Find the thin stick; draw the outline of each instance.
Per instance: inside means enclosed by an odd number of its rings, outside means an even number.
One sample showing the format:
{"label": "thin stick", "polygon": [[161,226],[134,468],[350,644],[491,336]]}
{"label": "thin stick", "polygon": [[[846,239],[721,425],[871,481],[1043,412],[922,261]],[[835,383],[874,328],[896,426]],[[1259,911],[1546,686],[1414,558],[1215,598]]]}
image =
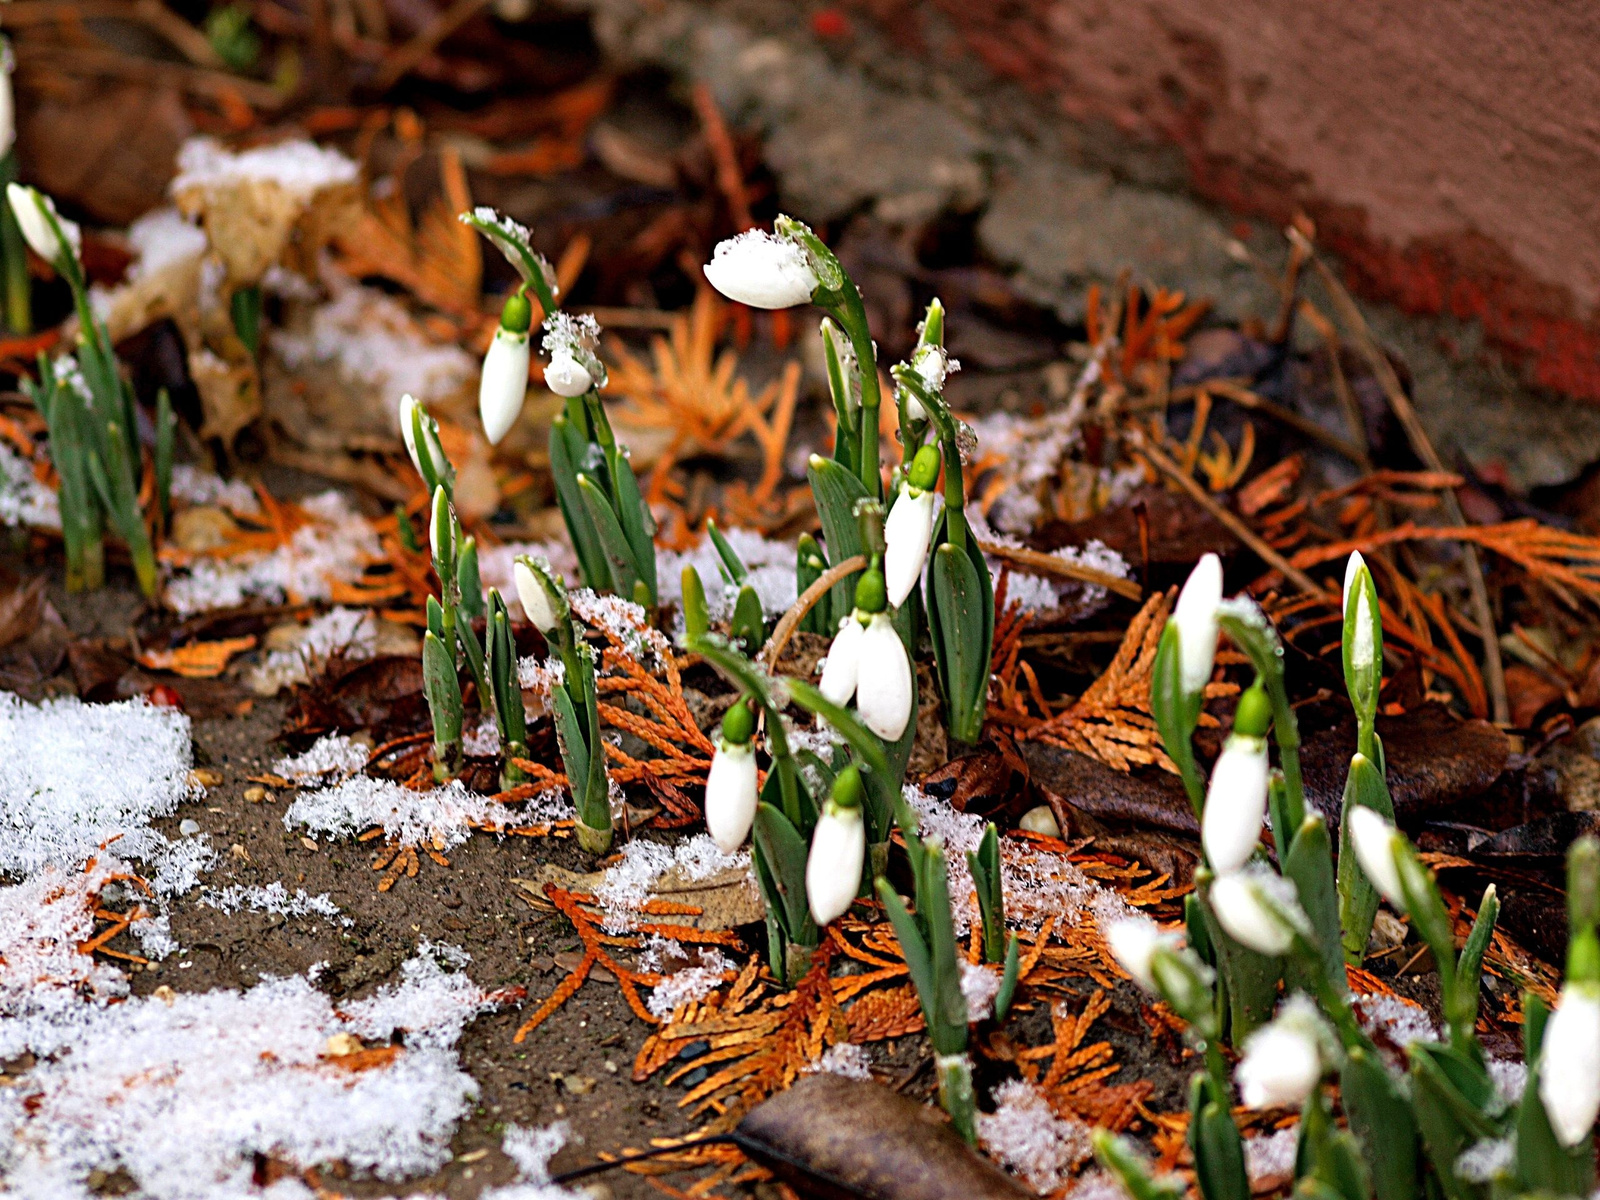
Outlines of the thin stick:
{"label": "thin stick", "polygon": [[[1415,453],[1430,469],[1441,472],[1445,469],[1386,355],[1380,350],[1359,308],[1332,271],[1312,251],[1310,260],[1341,318],[1355,334],[1359,348],[1383,388],[1396,415],[1400,419]],[[1510,722],[1510,709],[1498,636],[1490,603],[1481,560],[1474,545],[1464,544],[1462,548],[1476,624],[1483,645],[1485,681],[1490,692],[1493,720],[1502,725]],[[1443,489],[1440,494],[1450,519],[1459,526],[1468,523],[1453,489]],[[1290,242],[1303,242],[1310,251],[1310,243],[1298,230],[1289,229]]]}
{"label": "thin stick", "polygon": [[853,573],[866,567],[869,563],[865,555],[856,555],[839,564],[832,566],[809,586],[779,621],[767,643],[758,656],[769,669],[773,667],[802,619],[830,589]]}
{"label": "thin stick", "polygon": [[1353,442],[1330,432],[1311,419],[1261,396],[1242,385],[1226,380],[1216,380],[1207,382],[1206,388],[1214,395],[1226,397],[1242,407],[1260,412],[1293,429],[1309,439],[1319,443],[1359,465],[1367,466],[1367,456],[1364,449]]}
{"label": "thin stick", "polygon": [[705,138],[715,164],[717,184],[724,195],[734,225],[741,231],[754,227],[746,186],[740,169],[736,147],[710,88],[705,83],[695,83],[692,93],[694,106],[702,124]]}
{"label": "thin stick", "polygon": [[1050,554],[978,539],[979,548],[986,554],[1010,562],[1031,572],[1051,574],[1102,587],[1135,601],[1140,600],[1143,594],[1139,585],[1134,581],[1093,568],[1069,562]]}
{"label": "thin stick", "polygon": [[1304,593],[1322,596],[1329,594],[1305,573],[1293,565],[1211,495],[1166,454],[1155,446],[1136,429],[1130,437],[1136,452],[1177,484],[1260,558],[1282,574]]}
{"label": "thin stick", "polygon": [[490,0],[457,0],[453,5],[407,42],[389,55],[373,81],[373,88],[379,92],[386,91],[417,66],[445,40],[487,5]]}

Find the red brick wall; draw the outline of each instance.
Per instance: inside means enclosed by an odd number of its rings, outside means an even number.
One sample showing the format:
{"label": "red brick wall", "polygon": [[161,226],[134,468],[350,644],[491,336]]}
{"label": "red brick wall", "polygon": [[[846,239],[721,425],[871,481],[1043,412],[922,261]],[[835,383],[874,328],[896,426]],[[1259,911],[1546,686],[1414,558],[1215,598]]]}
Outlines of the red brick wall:
{"label": "red brick wall", "polygon": [[[1600,404],[1600,5],[1579,0],[1067,0],[852,0],[856,10],[915,53],[967,53],[1080,120],[1108,122],[1130,138],[1178,146],[1198,192],[1237,211],[1281,222],[1300,209],[1317,221],[1322,243],[1342,256],[1359,291],[1413,311],[1477,319],[1493,342],[1538,385]],[[939,30],[954,29],[953,46]]]}

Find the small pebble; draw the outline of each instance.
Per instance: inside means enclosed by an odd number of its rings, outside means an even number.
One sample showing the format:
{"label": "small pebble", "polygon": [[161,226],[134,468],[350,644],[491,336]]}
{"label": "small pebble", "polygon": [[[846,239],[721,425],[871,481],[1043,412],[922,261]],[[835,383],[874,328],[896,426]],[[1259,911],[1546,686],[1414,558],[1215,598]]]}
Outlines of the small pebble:
{"label": "small pebble", "polygon": [[263,801],[267,798],[267,792],[265,788],[260,786],[253,786],[246,789],[243,794],[247,802],[254,803],[259,803]]}
{"label": "small pebble", "polygon": [[179,831],[182,836],[188,837],[192,837],[200,832],[200,826],[198,822],[191,818],[186,818],[181,821],[179,827]]}
{"label": "small pebble", "polygon": [[1052,809],[1047,805],[1038,805],[1023,815],[1019,822],[1019,827],[1023,830],[1044,836],[1056,838],[1061,837],[1061,830]]}

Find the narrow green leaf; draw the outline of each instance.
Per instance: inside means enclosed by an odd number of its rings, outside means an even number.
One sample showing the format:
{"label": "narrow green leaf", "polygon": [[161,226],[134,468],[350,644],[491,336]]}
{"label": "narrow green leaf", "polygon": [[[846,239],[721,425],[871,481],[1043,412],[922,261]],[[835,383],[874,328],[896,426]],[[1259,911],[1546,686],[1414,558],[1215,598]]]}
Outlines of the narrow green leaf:
{"label": "narrow green leaf", "polygon": [[929,581],[929,617],[946,704],[948,725],[952,736],[962,743],[976,744],[986,712],[992,629],[985,628],[983,583],[968,554],[947,542],[935,551]]}
{"label": "narrow green leaf", "polygon": [[576,478],[578,492],[604,552],[616,594],[631,600],[635,581],[638,577],[633,564],[633,550],[622,529],[606,495],[590,477],[581,473]]}
{"label": "narrow green leaf", "polygon": [[1014,997],[1018,981],[1020,964],[1020,945],[1017,935],[1013,933],[1008,938],[1001,983],[996,995],[994,1010],[996,1022],[1003,1021],[1008,1014]]}
{"label": "narrow green leaf", "polygon": [[1352,760],[1344,791],[1341,818],[1338,873],[1343,952],[1346,962],[1358,966],[1362,962],[1379,903],[1378,893],[1361,869],[1351,843],[1350,814],[1357,805],[1370,808],[1392,824],[1394,820],[1394,807],[1383,777],[1374,763],[1363,755],[1356,755]]}
{"label": "narrow green leaf", "polygon": [[[1196,817],[1202,814],[1204,803],[1204,786],[1196,763],[1192,741],[1198,711],[1185,698],[1181,682],[1181,657],[1178,626],[1169,620],[1160,639],[1152,670],[1150,700],[1151,708],[1164,749],[1177,767]],[[1274,811],[1274,830],[1294,828],[1279,823],[1279,815]]]}
{"label": "narrow green leaf", "polygon": [[878,896],[889,917],[912,981],[916,989],[928,1029],[932,1031],[936,1025],[938,1017],[933,1000],[936,990],[936,980],[932,957],[915,920],[908,911],[904,902],[886,878],[879,878],[875,885]]}
{"label": "narrow green leaf", "polygon": [[154,480],[162,527],[165,528],[171,517],[171,491],[176,429],[176,419],[167,389],[162,387],[157,394],[155,423],[156,437],[154,452]]}
{"label": "narrow green leaf", "polygon": [[713,518],[708,518],[706,522],[706,531],[717,553],[725,580],[736,587],[744,585],[748,579],[748,570],[742,560],[723,534]]}
{"label": "narrow green leaf", "polygon": [[461,611],[470,620],[486,617],[483,589],[479,569],[479,559],[476,538],[468,536],[461,541],[456,564],[457,585],[460,597],[459,604]]}
{"label": "narrow green leaf", "polygon": [[459,684],[454,663],[444,643],[430,631],[424,637],[423,658],[424,689],[432,717],[435,745],[442,747],[453,746],[460,741],[462,724],[462,704]]}
{"label": "narrow green leaf", "polygon": [[658,584],[654,541],[657,525],[639,489],[626,448],[619,445],[611,456],[611,486],[614,499],[614,511],[625,539],[630,549],[630,564],[636,583],[643,584],[645,597],[642,601],[636,594],[628,597],[650,609],[658,602]]}
{"label": "narrow green leaf", "polygon": [[551,689],[553,715],[559,749],[575,801],[580,800],[580,793],[589,774],[589,751],[586,740],[586,724],[579,716],[565,686],[556,686]]}
{"label": "narrow green leaf", "polygon": [[771,875],[772,882],[783,902],[781,919],[789,936],[795,940],[803,940],[797,936],[811,921],[805,887],[805,876],[808,845],[794,826],[781,811],[766,802],[757,805],[752,832],[753,839],[760,847]]}
{"label": "narrow green leaf", "polygon": [[[807,473],[825,539],[829,561],[837,565],[862,552],[859,531],[854,514],[855,503],[868,495],[858,476],[839,462],[813,455],[808,464]],[[860,573],[855,572],[833,587],[831,595],[834,614],[848,614],[853,607],[855,586]]]}
{"label": "narrow green leaf", "polygon": [[[1309,919],[1326,978],[1341,995],[1347,990],[1345,965],[1341,945],[1339,898],[1336,889],[1330,837],[1325,820],[1320,814],[1309,814],[1292,840],[1292,847],[1282,864],[1282,874],[1295,884],[1300,902]],[[1290,985],[1315,995],[1314,984],[1292,958],[1285,964]]]}
{"label": "narrow green leaf", "polygon": [[616,591],[600,537],[589,515],[576,481],[587,444],[566,414],[558,414],[552,421],[548,446],[552,477],[559,507],[577,558],[583,583],[598,592]]}
{"label": "narrow green leaf", "polygon": [[1408,1100],[1373,1052],[1363,1047],[1349,1048],[1340,1077],[1341,1100],[1351,1129],[1364,1148],[1377,1200],[1416,1200],[1418,1192],[1417,1129]]}

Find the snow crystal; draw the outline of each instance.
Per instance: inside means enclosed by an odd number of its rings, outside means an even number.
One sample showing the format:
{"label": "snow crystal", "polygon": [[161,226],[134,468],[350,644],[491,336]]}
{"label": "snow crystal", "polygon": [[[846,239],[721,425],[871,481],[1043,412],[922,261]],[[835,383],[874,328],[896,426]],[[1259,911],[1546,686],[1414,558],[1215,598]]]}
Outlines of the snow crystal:
{"label": "snow crystal", "polygon": [[1527,1065],[1523,1062],[1512,1060],[1493,1058],[1487,1064],[1487,1069],[1500,1095],[1511,1105],[1520,1103],[1527,1081]]}
{"label": "snow crystal", "polygon": [[337,150],[323,148],[301,138],[234,153],[210,137],[192,137],[181,146],[177,158],[178,174],[170,186],[174,195],[193,188],[207,188],[246,182],[272,182],[293,193],[307,197],[323,189],[356,182],[359,173],[358,164]]}
{"label": "snow crystal", "polygon": [[136,220],[128,229],[127,237],[135,256],[125,275],[130,282],[153,275],[171,265],[198,257],[206,251],[209,245],[206,232],[186,218],[175,208],[170,206],[153,210]]}
{"label": "snow crystal", "polygon": [[167,583],[163,598],[182,617],[209,610],[240,605],[248,598],[259,597],[277,603],[286,599],[296,602],[330,599],[333,581],[348,583],[357,579],[366,564],[383,558],[380,541],[370,526],[338,492],[330,491],[305,501],[300,506],[314,519],[294,532],[288,543],[270,552],[246,553],[224,559],[202,558]]}
{"label": "snow crystal", "polygon": [[171,814],[181,802],[199,794],[189,777],[191,757],[189,718],[176,709],[152,706],[142,699],[92,706],[69,696],[32,705],[7,692],[0,692],[0,872],[29,875],[48,865],[75,870],[96,854],[101,844],[117,838],[116,853],[125,858],[157,863],[170,844],[147,825],[151,819]]}
{"label": "snow crystal", "polygon": [[1248,1137],[1244,1141],[1246,1171],[1253,1188],[1271,1181],[1281,1182],[1293,1174],[1298,1140],[1298,1128],[1292,1127],[1267,1134]]}
{"label": "snow crystal", "polygon": [[157,961],[163,961],[180,950],[179,944],[171,932],[169,914],[163,913],[157,916],[149,916],[131,923],[130,929],[139,942],[144,956]]}
{"label": "snow crystal", "polygon": [[[1007,485],[989,508],[993,526],[1006,533],[1024,534],[1030,531],[1044,514],[1039,493],[1059,475],[1063,458],[1081,443],[1080,414],[1060,405],[1035,418],[1025,418],[1000,410],[979,418],[974,431],[986,455],[1005,460]],[[1103,468],[1093,472],[1093,493],[1100,507],[1113,507],[1144,481],[1143,468],[1135,466],[1117,469]],[[1076,464],[1086,476],[1092,470],[1085,464]]]}
{"label": "snow crystal", "polygon": [[1128,1193],[1116,1179],[1107,1172],[1097,1168],[1085,1173],[1065,1196],[1062,1200],[1128,1200]]}
{"label": "snow crystal", "polygon": [[59,530],[61,526],[59,500],[56,492],[38,480],[29,464],[8,444],[0,442],[0,523],[12,527],[18,526]]}
{"label": "snow crystal", "polygon": [[647,1003],[648,1010],[659,1019],[664,1020],[681,1005],[703,999],[722,983],[726,974],[737,969],[736,965],[714,948],[699,948],[697,964],[671,970],[670,960],[695,961],[676,940],[652,935],[639,957],[638,968],[643,974],[664,974],[660,983],[655,986]]}
{"label": "snow crystal", "polygon": [[351,609],[339,606],[309,621],[292,646],[269,650],[249,675],[250,687],[259,694],[272,694],[286,687],[306,682],[318,666],[337,653],[348,659],[364,659],[373,657],[377,650],[377,620],[370,610]]}
{"label": "snow crystal", "polygon": [[334,733],[323,736],[301,755],[280,758],[272,768],[272,772],[297,784],[317,780],[331,773],[337,773],[341,776],[351,775],[363,769],[370,755],[371,747],[344,735]]}
{"label": "snow crystal", "polygon": [[1438,1032],[1432,1020],[1421,1006],[1391,994],[1373,993],[1352,998],[1359,1024],[1371,1035],[1382,1037],[1402,1048],[1416,1041],[1430,1042],[1439,1040]]}
{"label": "snow crystal", "polygon": [[299,795],[283,816],[286,829],[301,825],[311,831],[335,837],[349,837],[375,826],[382,826],[387,840],[408,846],[429,845],[442,851],[466,841],[473,825],[491,824],[491,813],[502,809],[489,798],[470,791],[457,779],[442,787],[423,791],[408,789],[393,781],[354,776],[334,786]]}
{"label": "snow crystal", "polygon": [[804,1073],[829,1073],[860,1080],[871,1080],[870,1063],[865,1047],[854,1043],[842,1042],[828,1048],[815,1063],[802,1069]]}
{"label": "snow crystal", "polygon": [[549,1180],[549,1162],[571,1137],[570,1128],[563,1120],[541,1128],[532,1130],[509,1124],[502,1137],[502,1149],[516,1165],[522,1177],[529,1182],[543,1183]]}
{"label": "snow crystal", "polygon": [[1001,975],[999,971],[980,964],[973,964],[963,959],[958,962],[960,970],[960,986],[966,1003],[969,1023],[988,1019],[993,1010],[993,1005],[1001,984]]}
{"label": "snow crystal", "polygon": [[491,716],[483,716],[476,727],[463,731],[463,749],[467,755],[479,757],[491,757],[499,755],[501,748],[500,734],[495,718]]}
{"label": "snow crystal", "polygon": [[1072,1173],[1093,1155],[1088,1126],[1078,1120],[1060,1118],[1037,1086],[1016,1078],[1002,1083],[995,1091],[995,1113],[977,1115],[979,1140],[984,1148],[1010,1170],[1022,1176],[1035,1190],[1043,1194],[1060,1190],[1071,1181]]}
{"label": "snow crystal", "polygon": [[565,681],[565,665],[560,659],[553,657],[540,661],[535,655],[519,659],[518,667],[519,685],[522,690],[534,692],[542,701],[548,701],[552,687]]}
{"label": "snow crystal", "polygon": [[[757,592],[765,617],[770,620],[791,608],[797,599],[796,548],[794,543],[769,540],[752,531],[741,529],[728,529],[723,535],[748,569],[747,583]],[[684,567],[692,565],[698,572],[706,593],[707,607],[712,621],[724,621],[731,617],[739,588],[728,581],[726,571],[711,539],[707,536],[694,548],[684,552],[662,551],[657,554],[660,603],[682,605],[681,576]],[[681,627],[681,611],[677,621]]]}
{"label": "snow crystal", "polygon": [[605,911],[606,927],[612,932],[621,932],[631,928],[634,914],[648,899],[655,883],[669,872],[676,870],[685,881],[703,880],[729,868],[749,869],[751,861],[750,850],[742,849],[731,855],[722,852],[708,834],[700,834],[672,845],[642,840],[633,840],[622,848],[621,861],[606,870],[594,893]]}
{"label": "snow crystal", "polygon": [[[1040,576],[1012,566],[1008,579],[1006,596],[1007,604],[1015,603],[1025,612],[1062,609],[1069,620],[1081,619],[1098,610],[1107,599],[1107,591],[1103,586],[1051,576]],[[1096,538],[1081,547],[1060,547],[1051,554],[1067,564],[1090,568],[1121,578],[1129,578],[1131,569],[1121,555]],[[1024,545],[1016,536],[990,528],[976,505],[968,505],[967,517],[975,535],[985,541],[1021,549]],[[1001,566],[999,559],[988,557],[987,561],[992,576],[998,577]]]}
{"label": "snow crystal", "polygon": [[247,516],[259,515],[261,509],[259,498],[249,484],[240,479],[226,480],[213,473],[205,471],[191,464],[174,464],[171,485],[171,494],[173,498],[197,505],[219,505],[238,515]]}
{"label": "snow crystal", "polygon": [[[419,957],[405,964],[400,981],[339,1010],[304,977],[264,981],[252,989],[136,999],[104,1008],[83,1007],[63,1022],[56,1043],[71,1050],[39,1063],[27,1076],[27,1087],[0,1092],[0,1165],[17,1195],[83,1197],[90,1172],[123,1169],[144,1196],[166,1200],[205,1200],[261,1194],[251,1183],[254,1154],[264,1153],[302,1166],[343,1159],[359,1173],[394,1180],[436,1169],[450,1159],[450,1135],[477,1095],[477,1084],[459,1068],[453,1046],[466,1022],[491,1004],[464,974],[448,972],[433,958]],[[330,1037],[351,1033],[388,1044],[397,1029],[405,1032],[392,1060],[353,1071],[328,1054]]]}
{"label": "snow crystal", "polygon": [[200,902],[229,914],[246,909],[292,917],[317,915],[336,920],[344,926],[353,925],[353,920],[345,916],[327,892],[312,896],[300,887],[290,894],[283,881],[275,881],[265,886],[232,885],[220,890],[209,890],[201,895]]}
{"label": "snow crystal", "polygon": [[1515,1144],[1510,1138],[1488,1138],[1477,1141],[1457,1158],[1454,1169],[1457,1176],[1470,1183],[1487,1184],[1506,1176],[1513,1170],[1516,1155]]}
{"label": "snow crystal", "polygon": [[572,611],[578,619],[597,629],[607,630],[621,642],[626,653],[648,667],[669,649],[666,638],[650,624],[642,606],[613,595],[599,595],[589,588],[570,590],[568,597]]}
{"label": "snow crystal", "polygon": [[335,287],[333,299],[312,311],[308,330],[278,330],[272,334],[271,346],[289,369],[296,370],[315,364],[337,367],[349,380],[381,396],[411,395],[425,404],[450,398],[478,377],[479,363],[454,343],[436,344],[403,305],[379,290],[354,284]]}

